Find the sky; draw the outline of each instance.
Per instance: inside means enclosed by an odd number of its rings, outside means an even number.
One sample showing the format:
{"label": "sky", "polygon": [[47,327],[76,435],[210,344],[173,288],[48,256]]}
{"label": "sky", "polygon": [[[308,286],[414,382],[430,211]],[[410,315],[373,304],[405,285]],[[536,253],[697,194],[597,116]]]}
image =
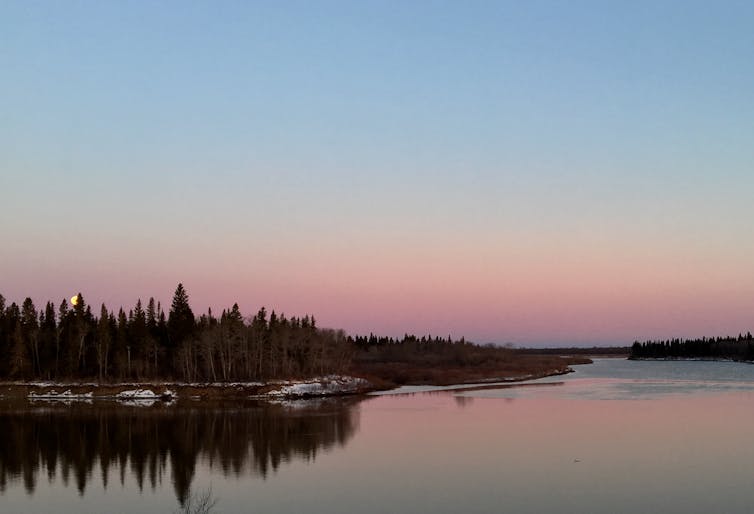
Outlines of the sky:
{"label": "sky", "polygon": [[733,334],[754,329],[754,3],[745,1],[523,2],[276,1],[272,2],[13,2],[0,2],[0,293],[9,301],[58,302],[80,291],[97,313],[101,302],[114,309],[153,297],[168,305],[178,282],[184,283],[196,314],[237,303],[250,316],[262,306],[290,315],[314,314],[320,326],[343,328],[351,334],[429,334],[524,346],[626,344],[638,339]]}

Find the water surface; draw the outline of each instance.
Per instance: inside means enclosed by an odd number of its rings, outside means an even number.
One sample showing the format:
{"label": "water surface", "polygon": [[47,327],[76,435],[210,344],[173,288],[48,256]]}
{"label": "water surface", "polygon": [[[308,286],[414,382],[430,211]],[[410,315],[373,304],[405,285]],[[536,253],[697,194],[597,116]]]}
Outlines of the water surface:
{"label": "water surface", "polygon": [[575,374],[535,381],[524,387],[490,386],[312,402],[224,404],[180,403],[176,405],[120,406],[108,402],[66,405],[52,402],[0,402],[0,512],[174,512],[191,493],[211,488],[218,513],[263,512],[295,513],[412,512],[473,513],[502,512],[750,512],[754,499],[754,448],[750,443],[754,430],[754,366],[734,363],[696,362],[640,362],[606,359],[579,368]]}

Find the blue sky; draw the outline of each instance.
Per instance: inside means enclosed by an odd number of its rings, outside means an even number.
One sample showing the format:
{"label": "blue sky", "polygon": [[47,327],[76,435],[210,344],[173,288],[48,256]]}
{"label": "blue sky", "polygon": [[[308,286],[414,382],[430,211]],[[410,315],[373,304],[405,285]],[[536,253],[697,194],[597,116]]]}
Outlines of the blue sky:
{"label": "blue sky", "polygon": [[450,332],[481,340],[530,343],[616,341],[712,331],[734,332],[749,329],[754,306],[753,241],[754,145],[754,4],[747,2],[410,2],[4,2],[0,7],[0,199],[6,209],[0,227],[8,243],[0,252],[5,271],[0,292],[16,302],[29,295],[40,301],[81,291],[95,301],[132,305],[137,297],[168,296],[182,280],[201,309],[239,301],[250,313],[264,303],[291,313],[311,312],[352,332]]}

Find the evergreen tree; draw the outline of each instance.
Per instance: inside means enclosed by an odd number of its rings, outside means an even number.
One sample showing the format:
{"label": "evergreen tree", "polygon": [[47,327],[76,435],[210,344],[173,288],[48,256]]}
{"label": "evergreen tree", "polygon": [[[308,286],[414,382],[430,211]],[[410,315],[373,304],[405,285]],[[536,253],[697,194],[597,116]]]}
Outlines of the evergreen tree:
{"label": "evergreen tree", "polygon": [[66,353],[68,346],[68,336],[70,321],[69,316],[68,301],[64,298],[59,306],[58,315],[58,322],[56,338],[54,375],[57,379],[62,372],[66,361]]}
{"label": "evergreen tree", "polygon": [[150,331],[155,331],[157,324],[157,314],[155,302],[154,298],[150,296],[148,303],[146,314],[146,320],[147,326]]}
{"label": "evergreen tree", "polygon": [[96,346],[97,354],[98,381],[102,382],[107,375],[109,356],[112,338],[111,334],[110,317],[104,303],[101,306],[100,317],[97,324]]}
{"label": "evergreen tree", "polygon": [[233,373],[237,357],[243,348],[243,340],[245,333],[242,315],[237,304],[234,304],[230,311],[223,311],[220,324],[221,342],[219,346],[222,375],[224,380],[229,380]]}
{"label": "evergreen tree", "polygon": [[47,301],[44,312],[40,317],[39,355],[42,378],[50,379],[54,373],[55,359],[55,352],[57,336],[57,327],[54,303]]}
{"label": "evergreen tree", "polygon": [[6,314],[6,322],[10,337],[9,345],[10,349],[10,376],[14,378],[28,378],[31,374],[31,366],[26,345],[24,341],[21,318],[21,313],[15,301],[9,307]]}
{"label": "evergreen tree", "polygon": [[157,304],[157,330],[156,328],[157,345],[162,364],[158,371],[162,376],[166,376],[170,374],[172,369],[172,362],[166,356],[166,352],[169,346],[167,322],[165,313],[162,309],[159,301]]}
{"label": "evergreen tree", "polygon": [[[6,311],[6,299],[0,294],[0,355],[7,356],[11,353],[9,351],[10,345],[10,332],[7,320]],[[0,359],[0,373],[3,377],[8,375],[8,359]]]}
{"label": "evergreen tree", "polygon": [[195,327],[195,318],[193,313],[189,304],[189,298],[182,284],[179,283],[173,297],[167,323],[169,339],[171,346],[175,347],[193,335]]}
{"label": "evergreen tree", "polygon": [[86,368],[86,340],[89,333],[90,326],[89,321],[90,313],[80,291],[76,297],[73,309],[73,318],[70,349],[75,348],[75,352],[71,352],[69,356],[70,370],[78,375],[84,373]]}
{"label": "evergreen tree", "polygon": [[15,324],[11,337],[11,363],[10,376],[17,379],[24,379],[31,377],[31,365],[26,345],[24,341],[22,326],[20,322]]}
{"label": "evergreen tree", "polygon": [[147,342],[145,356],[145,360],[151,368],[151,374],[158,375],[159,345],[158,320],[159,313],[153,297],[149,298],[146,314],[147,336]]}
{"label": "evergreen tree", "polygon": [[123,308],[120,308],[118,313],[117,322],[115,342],[115,354],[118,379],[121,379],[130,374],[130,346],[128,334],[128,321]]}
{"label": "evergreen tree", "polygon": [[37,311],[31,298],[27,297],[22,304],[21,321],[22,335],[27,349],[27,353],[31,360],[31,369],[33,373],[39,373],[39,347],[38,343],[39,331],[39,327]]}
{"label": "evergreen tree", "polygon": [[174,294],[167,322],[169,346],[167,350],[173,354],[170,356],[185,379],[193,380],[197,369],[197,356],[193,346],[193,340],[195,333],[195,318],[189,304],[189,298],[182,284],[179,283]]}
{"label": "evergreen tree", "polygon": [[147,318],[140,299],[139,298],[133,311],[133,315],[131,320],[129,333],[132,351],[131,356],[132,367],[137,379],[143,376],[148,345],[149,344],[148,337]]}

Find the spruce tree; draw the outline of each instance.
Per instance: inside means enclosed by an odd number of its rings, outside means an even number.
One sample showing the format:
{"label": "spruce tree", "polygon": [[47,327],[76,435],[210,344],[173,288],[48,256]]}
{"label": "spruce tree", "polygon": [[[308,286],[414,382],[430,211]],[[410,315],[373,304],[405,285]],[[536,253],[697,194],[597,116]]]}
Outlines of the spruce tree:
{"label": "spruce tree", "polygon": [[101,306],[101,311],[97,326],[97,334],[96,341],[98,376],[100,383],[107,376],[107,372],[111,342],[111,335],[110,316],[104,303]]}
{"label": "spruce tree", "polygon": [[177,346],[188,338],[193,334],[195,326],[195,318],[189,304],[189,298],[182,284],[178,283],[172,302],[167,323],[170,342],[173,347]]}
{"label": "spruce tree", "polygon": [[53,303],[48,301],[46,304],[44,312],[40,317],[39,354],[41,373],[40,378],[45,378],[50,379],[54,370],[54,365],[57,334],[57,329],[55,309]]}
{"label": "spruce tree", "polygon": [[28,354],[31,359],[31,369],[33,373],[39,372],[39,347],[38,343],[39,333],[39,325],[37,311],[31,298],[27,297],[22,305],[21,322],[23,339],[26,345]]}
{"label": "spruce tree", "polygon": [[135,370],[138,378],[142,377],[141,376],[148,345],[148,333],[146,315],[142,306],[141,299],[138,299],[135,307],[133,311],[133,316],[129,333],[132,345],[132,363],[135,364]]}
{"label": "spruce tree", "polygon": [[167,324],[168,332],[169,351],[168,360],[175,363],[177,368],[186,380],[193,380],[196,368],[196,356],[193,351],[192,339],[195,331],[195,318],[189,304],[189,299],[183,285],[179,283],[176,289],[172,302]]}
{"label": "spruce tree", "polygon": [[150,297],[147,308],[146,313],[146,321],[148,329],[153,336],[155,332],[157,327],[157,311],[154,298]]}
{"label": "spruce tree", "polygon": [[118,370],[118,378],[122,379],[130,373],[130,353],[128,331],[128,324],[127,317],[122,307],[118,311],[116,334],[115,341],[115,353],[116,363]]}
{"label": "spruce tree", "polygon": [[159,336],[158,331],[158,311],[153,297],[150,297],[146,311],[147,339],[145,358],[146,363],[152,368],[151,372],[154,377],[158,375]]}

